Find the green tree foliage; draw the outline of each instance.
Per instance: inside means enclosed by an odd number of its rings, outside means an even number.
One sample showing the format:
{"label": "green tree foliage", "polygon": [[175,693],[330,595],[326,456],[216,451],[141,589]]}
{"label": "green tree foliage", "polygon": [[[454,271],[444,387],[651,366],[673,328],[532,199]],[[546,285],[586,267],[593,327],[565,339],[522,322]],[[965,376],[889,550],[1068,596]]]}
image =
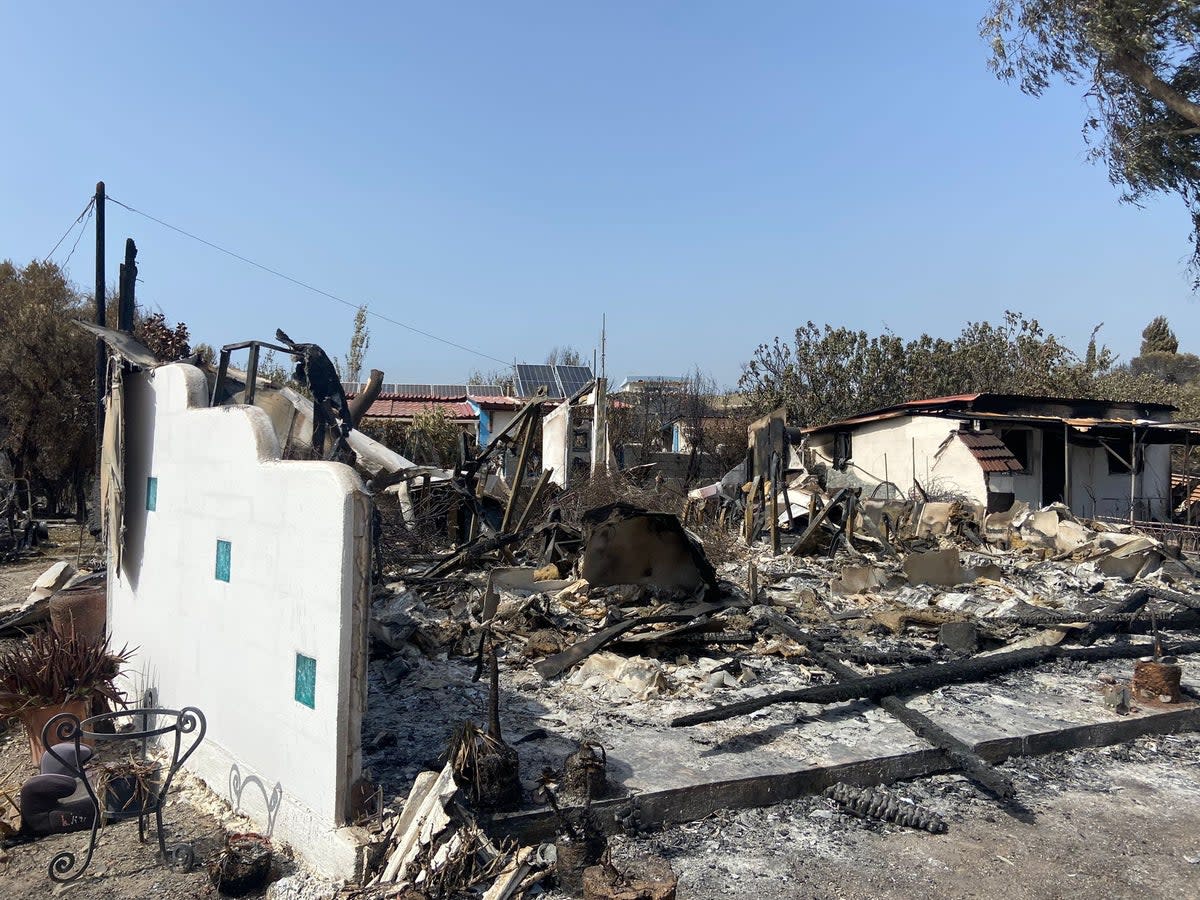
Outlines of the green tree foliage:
{"label": "green tree foliage", "polygon": [[370,336],[367,324],[367,307],[363,305],[358,307],[354,320],[354,325],[342,380],[349,382],[358,383],[361,375],[364,357],[370,342]]}
{"label": "green tree foliage", "polygon": [[429,405],[415,414],[411,423],[402,423],[393,419],[379,418],[366,418],[360,424],[360,430],[374,439],[419,464],[446,467],[457,463],[459,456],[459,441],[463,428],[447,416],[440,406]]}
{"label": "green tree foliage", "polygon": [[155,313],[148,316],[136,318],[133,335],[162,362],[173,362],[191,355],[190,334],[187,324],[180,322],[173,326],[168,323],[164,314]]}
{"label": "green tree foliage", "polygon": [[860,412],[919,398],[987,391],[1036,395],[1077,395],[1112,368],[1112,355],[1106,348],[1095,352],[1090,370],[1056,337],[1045,332],[1039,323],[1014,312],[1007,312],[1003,324],[969,323],[953,341],[924,335],[909,341],[889,333],[878,335],[810,323],[797,329],[792,344],[781,341],[760,345],[744,369],[738,386],[759,413],[785,405],[793,421],[817,425]]}
{"label": "green tree foliage", "polygon": [[1200,101],[1200,4],[1183,0],[994,0],[979,28],[992,47],[990,66],[1001,79],[1018,82],[1024,92],[1038,97],[1056,77],[1083,86],[1090,109],[1083,126],[1093,159],[1106,162],[1111,183],[1122,189],[1122,200],[1136,203],[1155,193],[1176,193],[1183,199],[1193,219],[1193,270],[1200,288]]}
{"label": "green tree foliage", "polygon": [[4,385],[0,392],[0,447],[16,476],[29,479],[35,492],[45,494],[55,508],[67,487],[74,487],[77,498],[83,497],[85,480],[94,463],[95,339],[70,323],[76,318],[90,319],[94,315],[91,304],[79,294],[56,263],[32,262],[20,269],[8,260],[0,263],[0,372],[4,373]]}
{"label": "green tree foliage", "polygon": [[1177,354],[1179,342],[1166,317],[1161,315],[1155,317],[1146,327],[1143,331],[1140,352],[1143,356],[1153,353]]}

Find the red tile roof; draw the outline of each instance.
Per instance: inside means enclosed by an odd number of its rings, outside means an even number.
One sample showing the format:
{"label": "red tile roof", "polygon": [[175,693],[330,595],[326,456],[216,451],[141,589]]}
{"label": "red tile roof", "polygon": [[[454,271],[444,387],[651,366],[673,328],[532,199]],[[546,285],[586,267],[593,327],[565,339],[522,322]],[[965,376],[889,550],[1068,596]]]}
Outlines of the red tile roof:
{"label": "red tile roof", "polygon": [[497,410],[514,410],[520,408],[524,403],[517,398],[506,396],[477,396],[472,394],[468,394],[469,399],[478,404],[482,409]]}
{"label": "red tile roof", "polygon": [[470,404],[464,401],[446,400],[437,400],[426,398],[415,400],[389,396],[376,399],[365,413],[365,417],[394,418],[410,418],[431,407],[439,407],[448,418],[456,420],[472,420],[476,418],[476,413]]}
{"label": "red tile roof", "polygon": [[998,436],[990,430],[972,431],[959,430],[956,435],[966,445],[984,472],[1023,472],[1023,466]]}
{"label": "red tile roof", "polygon": [[1191,486],[1192,490],[1184,502],[1189,503],[1195,503],[1200,502],[1200,480],[1195,476],[1189,479],[1187,475],[1183,473],[1171,473],[1171,480],[1172,488]]}

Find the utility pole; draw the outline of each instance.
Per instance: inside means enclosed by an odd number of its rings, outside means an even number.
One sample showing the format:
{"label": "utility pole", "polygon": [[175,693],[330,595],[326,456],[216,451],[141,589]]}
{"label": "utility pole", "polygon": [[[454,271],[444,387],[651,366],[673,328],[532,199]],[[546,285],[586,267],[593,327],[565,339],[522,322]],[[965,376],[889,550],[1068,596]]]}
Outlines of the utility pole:
{"label": "utility pole", "polygon": [[134,328],[136,281],[138,269],[136,263],[137,248],[132,238],[127,238],[125,246],[125,260],[120,266],[120,296],[118,329],[131,334]]}
{"label": "utility pole", "polygon": [[[95,246],[95,285],[96,325],[106,327],[105,250],[105,185],[101,180],[97,185],[94,199],[96,219]],[[103,339],[97,338],[95,375],[96,379],[96,446],[97,472],[100,471],[104,424],[104,400],[106,391],[107,371],[107,352]]]}
{"label": "utility pole", "polygon": [[605,349],[605,319],[602,315],[601,358],[601,374],[595,381],[594,394],[591,465],[591,472],[594,476],[599,470],[606,475],[610,474],[607,423],[607,380],[604,373]]}

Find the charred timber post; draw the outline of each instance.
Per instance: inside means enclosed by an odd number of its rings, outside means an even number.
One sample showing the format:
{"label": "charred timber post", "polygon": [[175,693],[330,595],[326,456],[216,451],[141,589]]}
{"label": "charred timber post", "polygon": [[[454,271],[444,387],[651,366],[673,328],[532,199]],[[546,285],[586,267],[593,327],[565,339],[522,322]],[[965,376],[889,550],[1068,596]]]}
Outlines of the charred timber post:
{"label": "charred timber post", "polygon": [[531,414],[525,423],[517,465],[510,494],[505,509],[500,529],[501,534],[506,532],[511,522],[521,488],[523,483],[537,421]]}
{"label": "charred timber post", "polygon": [[773,556],[778,556],[780,551],[780,536],[778,528],[778,498],[781,470],[778,454],[772,454],[771,477],[769,491],[769,506],[768,513],[770,520],[769,530],[771,545],[771,552]]}
{"label": "charred timber post", "polygon": [[547,483],[553,474],[553,468],[544,470],[535,485],[527,503],[518,520],[516,527],[517,531],[524,530],[533,511],[544,490]]}
{"label": "charred timber post", "polygon": [[372,404],[380,394],[383,382],[384,373],[377,369],[372,369],[369,375],[368,380],[363,390],[354,397],[348,404],[352,427],[358,428],[360,421]]}
{"label": "charred timber post", "polygon": [[[983,680],[999,674],[1057,659],[1088,661],[1136,658],[1154,655],[1154,644],[1124,644],[1098,647],[1036,647],[942,664],[923,666],[850,682],[843,682],[778,693],[677,717],[670,723],[673,728],[729,719],[782,703],[830,704],[859,699],[874,700],[894,694],[931,689],[952,684]],[[1179,643],[1170,650],[1176,654],[1200,652],[1200,640]]]}
{"label": "charred timber post", "polygon": [[[96,184],[96,191],[94,197],[96,221],[95,240],[95,286],[96,324],[101,327],[106,327],[105,266],[105,184],[101,181]],[[107,351],[103,341],[99,336],[96,340],[95,367],[96,391],[96,471],[100,473],[105,413],[104,406],[107,376]]]}
{"label": "charred timber post", "polygon": [[126,238],[124,261],[120,266],[120,274],[119,278],[120,290],[118,312],[118,329],[127,333],[133,333],[136,305],[135,301],[136,291],[137,270],[136,262],[137,248],[132,238]]}

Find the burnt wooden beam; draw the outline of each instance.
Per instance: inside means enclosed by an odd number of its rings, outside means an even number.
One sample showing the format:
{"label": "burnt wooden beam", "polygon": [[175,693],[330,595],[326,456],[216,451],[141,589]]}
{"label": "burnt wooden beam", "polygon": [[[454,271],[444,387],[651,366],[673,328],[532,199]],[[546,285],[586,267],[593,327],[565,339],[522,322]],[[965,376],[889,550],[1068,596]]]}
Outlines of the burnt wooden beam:
{"label": "burnt wooden beam", "polygon": [[[1057,659],[1084,661],[1137,658],[1154,655],[1154,644],[1122,644],[1096,647],[1035,647],[929,666],[923,666],[850,682],[842,682],[777,693],[680,716],[670,723],[673,728],[729,719],[782,703],[832,704],[857,699],[876,700],[893,694],[926,690],[953,684],[984,680],[999,674]],[[1187,641],[1171,647],[1171,652],[1178,654],[1200,652],[1200,641]]]}
{"label": "burnt wooden beam", "polygon": [[[908,707],[898,696],[879,697],[875,702],[919,737],[944,751],[954,764],[980,786],[998,798],[1007,800],[1015,796],[1015,789],[1007,777],[976,754],[967,743],[951,734],[922,713]],[[822,642],[801,630],[778,615],[770,615],[769,620],[775,629],[804,647],[812,658],[841,682],[861,681],[864,677],[825,650]]]}

